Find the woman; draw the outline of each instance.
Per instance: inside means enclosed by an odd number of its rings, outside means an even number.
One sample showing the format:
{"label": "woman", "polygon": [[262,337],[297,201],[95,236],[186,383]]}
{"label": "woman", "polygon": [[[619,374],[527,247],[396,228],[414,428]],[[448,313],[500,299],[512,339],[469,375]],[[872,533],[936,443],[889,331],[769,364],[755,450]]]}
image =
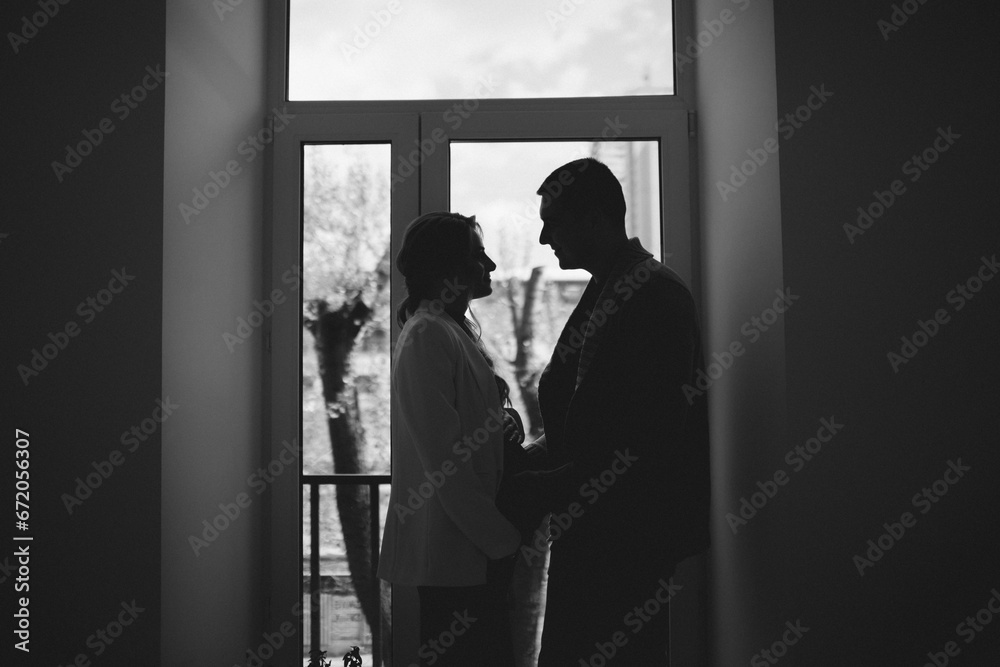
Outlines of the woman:
{"label": "woman", "polygon": [[494,501],[503,471],[506,383],[493,372],[493,365],[466,313],[471,300],[491,294],[490,273],[496,267],[483,248],[479,227],[474,219],[451,213],[429,213],[414,220],[407,229],[395,264],[406,281],[407,296],[397,313],[402,329],[394,353],[392,372],[392,469],[394,477],[378,572],[380,579],[417,587],[420,601],[420,658],[435,666],[513,665],[505,600],[506,579],[494,573],[507,571],[520,542],[520,532],[498,512]]}

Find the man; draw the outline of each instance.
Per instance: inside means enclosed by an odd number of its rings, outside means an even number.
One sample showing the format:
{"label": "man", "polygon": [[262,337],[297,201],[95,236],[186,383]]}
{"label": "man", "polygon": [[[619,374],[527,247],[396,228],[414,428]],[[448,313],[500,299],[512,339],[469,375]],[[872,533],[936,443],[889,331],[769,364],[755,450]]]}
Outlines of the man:
{"label": "man", "polygon": [[699,328],[693,296],[678,275],[657,260],[624,230],[625,203],[620,183],[604,163],[588,158],[568,163],[553,172],[540,186],[542,231],[538,242],[551,247],[563,269],[583,268],[593,276],[560,337],[554,353],[539,382],[538,394],[545,434],[529,450],[545,449],[546,467],[566,466],[556,474],[535,474],[535,485],[545,485],[545,510],[553,512],[547,601],[539,667],[561,667],[609,662],[631,666],[666,665],[669,621],[666,602],[677,590],[668,583],[678,562],[708,548],[709,466],[707,408],[704,398],[689,402],[681,387],[694,384],[703,364]]}

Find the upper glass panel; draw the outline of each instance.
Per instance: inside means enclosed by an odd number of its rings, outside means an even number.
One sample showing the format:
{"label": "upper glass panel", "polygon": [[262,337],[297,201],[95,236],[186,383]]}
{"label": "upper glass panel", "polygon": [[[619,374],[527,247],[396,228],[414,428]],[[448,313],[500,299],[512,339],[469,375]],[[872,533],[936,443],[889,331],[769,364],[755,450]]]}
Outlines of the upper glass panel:
{"label": "upper glass panel", "polygon": [[391,152],[389,144],[330,144],[303,146],[302,231],[303,326],[302,365],[303,472],[307,475],[328,474],[389,474],[390,301],[389,296],[390,246],[390,188]]}
{"label": "upper glass panel", "polygon": [[503,0],[422,0],[418,3],[401,0],[353,0],[345,3],[326,0],[289,0],[289,100],[378,100],[583,97],[674,94],[672,2],[668,0]]}

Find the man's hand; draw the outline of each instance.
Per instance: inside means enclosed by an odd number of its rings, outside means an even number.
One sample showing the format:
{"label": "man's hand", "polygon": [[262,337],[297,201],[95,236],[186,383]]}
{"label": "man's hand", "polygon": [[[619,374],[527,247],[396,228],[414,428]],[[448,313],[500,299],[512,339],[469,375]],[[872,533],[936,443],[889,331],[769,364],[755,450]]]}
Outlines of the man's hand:
{"label": "man's hand", "polygon": [[536,508],[551,511],[561,508],[576,489],[575,464],[567,463],[557,468],[549,470],[529,470],[518,473],[514,477],[515,483],[524,498],[529,500],[530,504]]}

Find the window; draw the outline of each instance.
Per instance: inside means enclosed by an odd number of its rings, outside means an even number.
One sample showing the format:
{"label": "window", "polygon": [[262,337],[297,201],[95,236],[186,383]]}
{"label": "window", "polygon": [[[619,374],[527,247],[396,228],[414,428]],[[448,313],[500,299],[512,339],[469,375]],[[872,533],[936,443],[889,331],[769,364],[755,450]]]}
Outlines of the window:
{"label": "window", "polygon": [[556,0],[542,3],[537,0],[422,0],[419,4],[401,0],[355,0],[341,4],[316,0],[291,0],[289,13],[288,98],[292,100],[368,100],[465,99],[483,78],[495,82],[490,98],[609,97],[674,93],[672,4],[667,0]]}
{"label": "window", "polygon": [[[277,312],[269,323],[268,391],[270,440],[275,453],[290,436],[302,438],[301,475],[274,481],[270,529],[270,623],[301,622],[302,639],[282,648],[284,660],[308,662],[310,650],[324,650],[335,664],[351,646],[360,646],[365,665],[409,664],[416,634],[414,601],[403,591],[391,591],[374,576],[390,484],[388,420],[389,362],[396,335],[395,312],[403,296],[402,280],[392,265],[405,227],[417,215],[439,209],[476,215],[483,227],[487,250],[498,264],[494,296],[473,303],[485,338],[513,390],[512,399],[530,428],[538,428],[533,384],[588,276],[560,270],[538,242],[537,186],[552,169],[574,158],[592,154],[611,166],[627,191],[629,231],[688,280],[692,278],[689,161],[689,106],[682,95],[666,94],[687,85],[672,76],[670,2],[621,2],[621,10],[602,23],[597,3],[516,3],[520,22],[541,21],[549,40],[577,42],[559,45],[556,55],[538,53],[539,69],[564,67],[571,54],[587,52],[586,27],[599,37],[633,23],[642,27],[633,38],[646,44],[623,62],[619,88],[597,65],[586,65],[558,80],[530,72],[512,50],[498,59],[511,69],[502,92],[464,60],[457,72],[444,66],[446,55],[420,49],[447,41],[439,29],[455,36],[454,51],[481,57],[498,43],[456,26],[462,15],[487,17],[464,2],[444,13],[444,2],[428,3],[428,15],[406,17],[403,2],[355,3],[331,16],[326,3],[292,0],[291,7],[272,9],[271,103],[292,119],[274,139],[265,291],[277,288],[290,270],[302,272],[302,309]],[[377,72],[386,72],[390,42],[423,55],[409,59],[371,88],[379,77],[331,73],[352,55]],[[311,58],[322,82],[309,82],[300,63]],[[365,48],[347,37],[365,33],[367,23],[374,20]],[[339,100],[320,99],[346,90]]]}

